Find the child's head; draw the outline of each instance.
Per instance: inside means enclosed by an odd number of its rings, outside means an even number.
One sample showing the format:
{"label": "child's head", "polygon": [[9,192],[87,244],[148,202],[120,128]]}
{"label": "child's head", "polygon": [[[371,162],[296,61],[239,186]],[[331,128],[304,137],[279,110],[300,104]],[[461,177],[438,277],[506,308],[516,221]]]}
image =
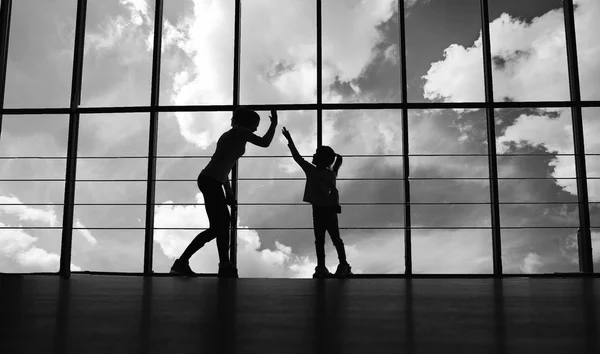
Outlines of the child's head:
{"label": "child's head", "polygon": [[321,146],[316,149],[315,155],[314,153],[312,162],[315,166],[324,168],[330,166],[334,162],[336,154],[332,148],[328,146]]}
{"label": "child's head", "polygon": [[260,120],[260,116],[254,111],[245,107],[238,107],[234,112],[231,121],[232,126],[238,126],[243,127],[250,130],[250,131],[255,132],[259,126]]}

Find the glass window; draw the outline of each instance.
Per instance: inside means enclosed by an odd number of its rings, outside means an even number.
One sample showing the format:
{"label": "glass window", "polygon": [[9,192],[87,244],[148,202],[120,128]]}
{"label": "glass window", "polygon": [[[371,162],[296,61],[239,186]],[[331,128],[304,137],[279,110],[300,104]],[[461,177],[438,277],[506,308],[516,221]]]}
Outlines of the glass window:
{"label": "glass window", "polygon": [[314,1],[294,0],[269,0],[265,1],[247,0],[242,2],[241,44],[240,85],[241,104],[310,103],[316,103],[316,6]]}
{"label": "glass window", "polygon": [[90,239],[95,239],[95,245],[84,252],[74,252],[72,256],[75,264],[79,263],[82,270],[120,272],[142,272],[143,266],[146,191],[149,116],[146,112],[131,114],[94,114],[81,116],[79,138],[74,215],[73,227]]}
{"label": "glass window", "polygon": [[161,67],[160,87],[160,105],[200,105],[231,104],[233,92],[233,73],[234,17],[234,0],[213,1],[209,0],[194,1],[178,0],[164,1],[163,16]]}
{"label": "glass window", "polygon": [[154,23],[154,9],[148,4],[153,2],[126,2],[115,0],[89,0],[87,4],[87,9],[81,101],[81,106],[141,106],[150,104]]}
{"label": "glass window", "polygon": [[4,107],[9,108],[43,108],[68,107],[70,103],[72,68],[74,48],[75,21],[77,0],[61,0],[50,2],[41,2],[34,0],[20,0],[12,2],[12,7],[5,94]]}
{"label": "glass window", "polygon": [[[58,272],[61,252],[61,231],[63,219],[64,184],[66,161],[66,148],[68,124],[68,115],[3,115],[2,120],[2,137],[0,141],[0,272],[15,273],[44,272]],[[74,262],[73,269],[77,269],[81,265]],[[74,243],[74,250],[78,247],[78,243]]]}
{"label": "glass window", "polygon": [[577,258],[577,246],[572,244],[572,240],[576,235],[579,224],[573,139],[570,109],[496,109],[496,137],[498,172],[499,180],[500,216],[502,229],[502,248],[504,273],[547,273],[577,271],[577,266],[571,261]]}
{"label": "glass window", "polygon": [[323,102],[401,102],[401,76],[399,45],[399,27],[398,4],[397,0],[383,0],[362,2],[342,0],[327,0],[322,2],[323,75]]}
{"label": "glass window", "polygon": [[600,76],[600,64],[597,59],[600,49],[600,45],[596,35],[600,30],[600,24],[597,20],[600,15],[600,5],[597,1],[591,0],[583,0],[579,1],[575,1],[575,10],[574,14],[577,50],[581,95],[582,100],[600,100],[600,86],[596,78]]}
{"label": "glass window", "polygon": [[484,101],[483,59],[480,36],[481,29],[480,8],[479,0],[458,0],[453,2],[443,1],[405,1],[406,51],[408,98],[409,102],[429,102],[434,101],[461,102]]}
{"label": "glass window", "polygon": [[489,2],[491,51],[493,67],[494,100],[499,101],[536,101],[569,100],[569,91],[564,14],[562,10],[562,1],[558,0],[525,2],[517,0],[492,0]]}
{"label": "glass window", "polygon": [[[487,152],[485,114],[483,110],[464,111],[446,110],[410,110],[409,115],[409,149],[412,241],[413,251],[413,272],[418,273],[492,273],[491,247],[491,232],[490,195],[488,177],[489,172]],[[465,258],[463,252],[472,252]]]}

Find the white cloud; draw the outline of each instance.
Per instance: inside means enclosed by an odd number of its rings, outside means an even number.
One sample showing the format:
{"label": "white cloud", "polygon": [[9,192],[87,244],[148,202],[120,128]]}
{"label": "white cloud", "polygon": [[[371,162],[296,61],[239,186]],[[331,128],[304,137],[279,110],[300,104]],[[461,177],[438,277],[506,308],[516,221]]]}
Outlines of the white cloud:
{"label": "white cloud", "polygon": [[[16,256],[21,250],[26,249],[33,245],[37,239],[20,230],[4,229],[0,231],[0,250],[5,257],[12,258]],[[0,222],[0,226],[5,227],[6,225]]]}
{"label": "white cloud", "polygon": [[[299,257],[292,252],[292,248],[277,241],[275,249],[262,249],[259,234],[254,230],[239,225],[238,230],[238,250],[237,254],[239,273],[243,277],[297,277],[306,275],[307,265],[311,264],[306,257]],[[171,227],[186,228],[206,228],[209,224],[204,205],[194,206],[178,206],[168,202],[156,207],[155,224],[157,228],[167,228]],[[171,259],[179,257],[197,233],[183,230],[155,230],[155,239],[164,254]],[[200,250],[190,261],[190,265],[196,272],[216,272],[218,260],[215,241],[211,241]],[[203,203],[202,194],[198,193],[196,197],[196,203]]]}
{"label": "white cloud", "polygon": [[[535,18],[529,23],[504,14],[490,23],[491,48],[492,56],[497,64],[493,69],[494,96],[496,100],[509,99],[523,101],[550,100],[564,100],[569,98],[568,74],[567,70],[564,27],[564,18],[562,11],[554,10]],[[433,64],[424,78],[426,82],[424,88],[425,97],[430,99],[441,98],[447,101],[483,101],[483,76],[482,42],[480,36],[470,48],[454,44],[448,47],[444,53],[444,59]],[[596,43],[579,43],[584,47],[588,45],[595,47],[600,45]],[[595,25],[585,29],[593,33]],[[580,10],[576,15],[578,22],[582,14]],[[591,80],[582,76],[583,81]],[[581,2],[586,4],[590,0],[585,0]]]}
{"label": "white cloud", "polygon": [[[263,1],[255,1],[244,5],[243,24],[242,57],[241,61],[242,83],[241,93],[243,102],[262,103],[316,102],[316,55],[314,38],[310,34],[314,29],[314,3],[302,1],[279,2]],[[178,68],[174,73],[174,84],[170,102],[177,105],[206,103],[227,104],[231,103],[232,87],[233,29],[231,8],[227,2],[205,0],[194,2],[193,11],[175,24],[166,21],[166,54],[165,61]],[[373,57],[373,48],[382,39],[375,26],[392,17],[394,1],[363,2],[362,1],[324,2],[324,13],[336,14],[324,22],[324,94],[331,99],[338,100],[327,89],[327,84],[334,82],[336,76],[348,81],[358,78]],[[193,119],[191,114],[178,111],[176,115],[181,133],[186,140],[203,149],[207,148],[227,128],[229,121],[210,118]],[[178,51],[191,61],[189,65],[182,64]],[[263,16],[267,13],[278,15],[274,16]]]}
{"label": "white cloud", "polygon": [[[17,216],[20,221],[40,221],[49,226],[54,226],[58,225],[57,218],[55,211],[50,207],[46,210],[42,210],[24,205],[18,198],[13,196],[9,197],[4,196],[0,196],[0,212]],[[5,205],[7,204],[19,204],[17,205]]]}
{"label": "white cloud", "polygon": [[323,55],[324,69],[323,76],[327,84],[333,82],[336,76],[342,81],[350,81],[359,77],[366,66],[373,58],[374,52],[373,47],[382,40],[381,35],[377,30],[376,26],[390,19],[393,14],[396,1],[392,0],[376,1],[376,2],[349,0],[323,2]]}
{"label": "white cloud", "polygon": [[150,23],[151,21],[149,14],[148,3],[144,0],[120,0],[120,3],[126,6],[130,9],[131,13],[131,19],[133,24],[139,26],[145,22]]}
{"label": "white cloud", "polygon": [[[496,65],[494,71],[494,92],[496,100],[506,98],[522,101],[549,100],[567,100],[569,95],[565,45],[564,18],[561,10],[555,10],[535,18],[529,23],[504,14],[490,24],[492,55],[503,65]],[[444,60],[433,64],[425,77],[425,96],[430,99],[441,98],[447,101],[462,101],[482,98],[481,36],[472,47],[466,48],[456,45],[448,47]],[[506,147],[505,143],[514,142],[521,145],[545,146],[549,152],[566,154],[573,153],[573,141],[570,111],[562,108],[545,108],[549,112],[558,113],[558,117],[521,115],[498,139],[500,153]],[[600,13],[600,3],[592,0],[578,0],[575,15],[577,27],[577,41],[579,52],[580,76],[582,91],[586,97],[598,97],[600,90],[597,79],[600,74],[600,65],[597,60],[600,47],[596,34],[600,31],[600,22],[596,21]],[[557,156],[551,164],[554,168],[553,177],[575,177],[575,167],[571,156]],[[600,126],[588,117],[585,129],[586,149],[597,152],[600,148],[595,138],[600,131]],[[555,182],[568,192],[576,195],[576,185],[574,180],[563,179]],[[588,159],[588,171],[594,174],[600,173],[600,163]],[[590,198],[600,198],[600,191],[590,190]],[[588,112],[592,117],[595,112]]]}
{"label": "white cloud", "polygon": [[530,251],[525,257],[520,267],[521,271],[526,274],[530,274],[539,273],[540,268],[543,266],[542,258],[536,253]]}
{"label": "white cloud", "polygon": [[[35,245],[38,238],[34,237],[19,229],[2,229],[0,232],[0,264],[9,268],[2,271],[29,272],[54,272],[58,271],[60,264],[60,256],[55,253],[47,251]],[[71,270],[81,270],[78,266],[71,264]],[[6,227],[4,223],[0,222],[0,227]]]}
{"label": "white cloud", "polygon": [[81,234],[90,245],[96,245],[98,242],[96,238],[92,236],[91,232],[89,230],[85,229],[85,226],[79,221],[81,220],[76,220],[75,225],[78,229],[77,231]]}
{"label": "white cloud", "polygon": [[[425,76],[424,97],[432,100],[439,99],[444,99],[448,101],[484,101],[483,73],[481,45],[481,40],[478,40],[472,48],[465,48],[461,45],[453,44],[444,50],[444,60],[433,63]],[[463,75],[457,75],[457,73],[466,73]]]}

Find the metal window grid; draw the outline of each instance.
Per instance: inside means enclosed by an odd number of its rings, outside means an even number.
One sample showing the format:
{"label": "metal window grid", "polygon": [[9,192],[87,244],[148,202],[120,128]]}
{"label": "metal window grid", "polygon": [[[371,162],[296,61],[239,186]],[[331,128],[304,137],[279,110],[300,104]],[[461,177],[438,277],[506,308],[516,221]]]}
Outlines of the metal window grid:
{"label": "metal window grid", "polygon": [[[403,178],[377,179],[362,178],[358,180],[395,180],[402,183],[405,200],[401,203],[343,203],[347,205],[403,205],[405,225],[400,228],[383,228],[365,227],[364,229],[387,229],[404,230],[405,252],[405,276],[412,276],[411,230],[422,229],[492,229],[493,276],[511,276],[502,272],[501,243],[501,229],[541,229],[545,227],[507,227],[500,224],[500,205],[578,204],[579,226],[582,235],[580,271],[585,275],[593,273],[593,265],[587,180],[586,171],[582,119],[582,107],[600,107],[600,101],[581,101],[575,30],[573,0],[563,0],[570,93],[570,101],[494,102],[492,66],[489,25],[488,0],[480,0],[485,98],[485,102],[435,102],[413,103],[407,100],[405,0],[398,0],[401,95],[401,103],[322,103],[322,0],[316,0],[317,100],[315,104],[288,104],[246,105],[254,110],[312,110],[317,112],[317,146],[322,145],[322,118],[324,110],[395,109],[401,111],[402,143],[402,155],[370,155],[366,157],[402,157]],[[4,108],[4,103],[10,31],[12,0],[3,0],[0,11],[0,132],[1,139],[3,115],[38,115],[69,114],[67,157],[40,156],[36,157],[0,157],[0,159],[66,159],[65,179],[4,179],[0,181],[56,181],[65,183],[64,203],[31,203],[26,205],[43,205],[64,206],[62,225],[70,226],[55,228],[62,230],[61,257],[59,274],[64,277],[70,277],[72,232],[78,228],[73,226],[74,205],[114,205],[145,206],[145,228],[110,228],[111,230],[132,229],[145,230],[145,240],[143,275],[153,275],[152,264],[154,229],[154,221],[155,185],[156,181],[186,181],[155,179],[157,160],[163,158],[205,158],[210,156],[157,156],[158,113],[182,111],[198,112],[233,111],[240,105],[240,68],[242,0],[234,0],[234,18],[233,97],[231,105],[204,105],[172,106],[159,104],[162,25],[164,0],[155,0],[154,45],[152,59],[151,102],[149,106],[115,107],[80,107],[87,0],[77,0],[77,7],[70,106],[66,108]],[[498,155],[494,144],[488,144],[487,155],[428,155],[410,154],[408,139],[408,111],[414,109],[441,109],[474,108],[486,110],[487,142],[495,140],[494,110],[502,108],[540,108],[544,107],[571,108],[574,145],[574,154],[563,154],[574,157],[576,170],[577,192],[577,202],[499,202],[498,181],[505,179],[498,177],[497,156],[536,156],[514,154]],[[112,180],[76,179],[77,146],[80,114],[101,114],[104,113],[150,113],[148,156],[83,157],[79,159],[140,158],[148,159],[147,180]],[[410,200],[410,183],[414,180],[437,180],[445,178],[415,178],[410,176],[410,156],[488,156],[489,176],[484,178],[461,178],[471,180],[480,179],[489,181],[490,201],[483,203],[415,203]],[[456,205],[461,204],[490,205],[492,227],[412,227],[411,222],[411,205]],[[146,182],[146,203],[105,204],[101,203],[75,203],[75,184],[85,182],[118,182]],[[231,259],[236,264],[237,244],[237,211],[233,208],[231,228]],[[239,178],[237,163],[232,172],[232,186],[237,197],[239,180],[299,180],[295,178]],[[240,203],[245,206],[268,205],[300,205],[300,203]],[[23,227],[23,229],[56,229],[51,227]],[[247,156],[253,158],[288,157],[284,156]],[[253,228],[260,230],[279,229],[283,228]],[[391,275],[378,274],[373,276],[387,277]],[[1,229],[14,229],[18,227],[4,227]],[[166,229],[191,229],[187,228],[161,228]],[[199,205],[180,203],[179,205]],[[512,178],[522,180],[531,178]]]}

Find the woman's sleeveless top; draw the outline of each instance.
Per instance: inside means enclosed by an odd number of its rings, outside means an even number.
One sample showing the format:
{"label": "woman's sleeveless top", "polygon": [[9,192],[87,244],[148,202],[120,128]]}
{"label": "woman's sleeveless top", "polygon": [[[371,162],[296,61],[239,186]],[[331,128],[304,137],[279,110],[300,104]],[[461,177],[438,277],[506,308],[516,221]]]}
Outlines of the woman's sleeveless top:
{"label": "woman's sleeveless top", "polygon": [[233,128],[221,135],[217,143],[216,149],[210,161],[200,174],[212,177],[221,183],[225,183],[231,170],[236,162],[245,152],[246,139],[245,136],[248,132],[242,131],[242,128]]}

